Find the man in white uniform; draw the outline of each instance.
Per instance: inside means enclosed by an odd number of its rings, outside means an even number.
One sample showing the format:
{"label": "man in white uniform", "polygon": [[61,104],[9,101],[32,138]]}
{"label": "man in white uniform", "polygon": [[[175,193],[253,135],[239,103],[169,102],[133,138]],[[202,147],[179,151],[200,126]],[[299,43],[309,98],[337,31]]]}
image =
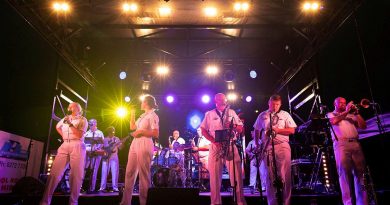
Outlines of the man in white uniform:
{"label": "man in white uniform", "polygon": [[86,169],[90,169],[92,171],[92,175],[90,176],[89,191],[92,191],[91,192],[95,191],[96,185],[96,180],[102,157],[97,152],[102,150],[103,144],[104,135],[102,131],[98,130],[97,125],[97,120],[95,119],[90,119],[88,125],[89,123],[89,130],[85,133],[84,137],[86,146],[86,151],[87,151],[85,167]]}
{"label": "man in white uniform", "polygon": [[[268,204],[271,205],[277,205],[278,203],[276,192],[276,188],[274,185],[275,180],[273,155],[270,136],[274,136],[274,140],[277,174],[283,185],[281,190],[282,194],[281,199],[284,205],[289,205],[290,201],[292,188],[291,181],[291,149],[289,143],[289,135],[294,134],[296,125],[289,113],[280,109],[281,105],[281,97],[278,95],[272,95],[268,102],[269,109],[259,114],[254,125],[255,135],[260,138],[264,144],[265,154],[264,152],[263,162],[265,165],[267,170],[266,175],[266,189]],[[272,126],[272,134],[270,131]]]}
{"label": "man in white uniform", "polygon": [[367,205],[368,203],[367,193],[364,189],[364,176],[363,176],[366,165],[362,149],[358,140],[359,138],[357,128],[366,129],[366,122],[359,113],[357,108],[354,106],[352,101],[346,104],[346,99],[341,97],[335,98],[334,104],[335,110],[327,114],[334,131],[331,132],[333,140],[333,144],[337,168],[339,176],[339,181],[342,194],[342,198],[344,205],[352,205],[352,194],[353,190],[350,191],[351,179],[354,178],[354,186],[357,205]]}
{"label": "man in white uniform", "polygon": [[180,138],[180,134],[178,130],[174,130],[172,134],[173,134],[173,136],[169,138],[169,146],[170,150],[168,154],[169,154],[169,157],[167,158],[168,166],[175,168],[178,172],[176,173],[180,175],[181,182],[181,185],[184,186],[185,184],[185,179],[186,177],[184,169],[184,151],[182,146],[185,145],[185,141],[181,136]]}
{"label": "man in white uniform", "polygon": [[57,151],[57,154],[53,163],[51,172],[47,179],[45,191],[42,200],[40,201],[40,205],[47,205],[51,203],[52,196],[54,191],[61,179],[67,166],[70,162],[70,176],[69,180],[70,184],[70,192],[69,205],[78,205],[78,199],[83,178],[86,149],[83,136],[87,129],[87,119],[82,116],[82,109],[80,104],[74,102],[69,104],[68,109],[73,114],[65,116],[62,120],[60,120],[56,127],[58,133],[62,136],[63,142]]}
{"label": "man in white uniform", "polygon": [[[252,140],[249,142],[247,146],[245,151],[250,161],[250,176],[249,185],[252,190],[253,194],[255,189],[256,191],[257,174],[258,169],[260,173],[261,185],[262,191],[264,191],[266,186],[266,172],[265,165],[260,158],[259,154],[261,153],[257,153],[261,146],[261,141],[262,140],[258,139],[258,143],[256,143],[255,138],[255,131],[251,131]],[[258,158],[256,160],[256,154]]]}
{"label": "man in white uniform", "polygon": [[122,144],[120,139],[119,138],[115,136],[115,128],[111,126],[107,128],[107,134],[108,134],[106,138],[104,138],[104,147],[107,151],[106,156],[103,156],[102,165],[101,179],[101,183],[99,191],[103,191],[106,190],[107,184],[107,177],[110,170],[111,170],[112,182],[112,190],[115,192],[119,192],[118,185],[119,167],[119,163],[118,152],[121,147]]}
{"label": "man in white uniform", "polygon": [[[221,143],[215,141],[215,134],[217,130],[224,130],[229,129],[232,121],[233,123],[234,131],[238,133],[242,132],[242,123],[234,110],[228,108],[226,96],[221,93],[215,95],[214,101],[216,105],[216,109],[211,110],[206,113],[200,127],[202,131],[203,136],[207,138],[211,143],[210,147],[208,164],[210,176],[211,204],[222,204],[220,192],[223,166],[226,162],[227,167],[228,167],[231,185],[234,185],[234,178],[237,183],[236,189],[237,203],[240,205],[246,203],[243,193],[243,183],[241,171],[241,160],[236,146],[234,145],[233,153],[229,144],[229,155],[224,157]],[[235,170],[235,177],[233,173]]]}

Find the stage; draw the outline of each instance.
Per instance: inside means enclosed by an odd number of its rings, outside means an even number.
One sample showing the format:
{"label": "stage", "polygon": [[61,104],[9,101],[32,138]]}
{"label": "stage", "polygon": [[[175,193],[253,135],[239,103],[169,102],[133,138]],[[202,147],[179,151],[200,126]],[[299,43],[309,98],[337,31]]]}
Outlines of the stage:
{"label": "stage", "polygon": [[[293,193],[291,203],[292,205],[296,204],[303,205],[314,205],[319,204],[328,205],[341,205],[341,199],[338,193],[328,194],[330,193],[318,194]],[[120,200],[120,193],[110,193],[98,192],[100,193],[89,194],[81,193],[79,199],[79,205],[102,204],[108,205],[113,204],[119,204]],[[2,205],[20,204],[29,205],[39,204],[40,196],[25,196],[10,194],[2,194],[0,196]],[[249,190],[245,189],[244,191],[247,204],[260,204],[260,197],[259,192],[255,192],[255,194],[251,194]],[[52,205],[67,205],[68,203],[69,195],[66,195],[57,193],[53,196]],[[390,190],[386,191],[377,191],[378,204],[389,204],[390,200],[389,199]],[[199,195],[199,204],[206,205],[210,204],[210,192],[201,192]],[[231,192],[221,192],[223,204],[231,204],[232,201]],[[138,193],[135,193],[132,201],[134,205],[138,205],[139,203]],[[188,198],[188,201],[180,201],[180,204],[190,204],[188,203],[194,199]],[[178,204],[177,200],[173,199],[173,204]],[[263,191],[265,201],[266,199],[266,195]],[[163,204],[162,202],[157,204]]]}

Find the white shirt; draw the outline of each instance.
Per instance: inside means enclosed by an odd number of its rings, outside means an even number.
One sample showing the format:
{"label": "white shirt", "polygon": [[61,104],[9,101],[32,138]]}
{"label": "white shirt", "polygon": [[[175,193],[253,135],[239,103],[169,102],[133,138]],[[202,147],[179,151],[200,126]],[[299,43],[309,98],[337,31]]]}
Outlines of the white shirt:
{"label": "white shirt", "polygon": [[[62,131],[62,137],[64,141],[67,140],[79,140],[84,141],[83,137],[82,135],[81,139],[72,132],[72,130],[67,123],[64,123],[64,119],[66,118],[63,118],[57,123],[56,128],[60,128]],[[86,118],[80,115],[73,117],[72,116],[68,116],[68,121],[77,129],[85,133],[88,127],[87,120]]]}
{"label": "white shirt", "polygon": [[[272,114],[272,118],[274,119],[273,126],[275,126],[280,129],[289,128],[296,128],[297,126],[292,118],[288,112],[281,110],[278,113]],[[269,110],[268,110],[259,114],[253,127],[254,127],[255,130],[259,130],[259,131],[263,129],[264,131],[269,130],[270,126],[270,114]],[[277,134],[275,140],[275,144],[279,144],[285,142],[289,142],[289,136],[287,135]],[[263,132],[263,140],[265,136]]]}
{"label": "white shirt", "polygon": [[141,129],[144,130],[150,130],[159,129],[159,118],[155,112],[153,111],[155,110],[151,110],[142,114],[137,120],[136,122],[137,130]]}
{"label": "white shirt", "polygon": [[101,145],[103,144],[94,144],[93,148],[92,145],[92,144],[90,140],[95,139],[96,141],[99,137],[101,139],[101,143],[103,143],[104,137],[104,135],[102,131],[98,130],[94,131],[89,130],[84,134],[84,138],[86,143],[86,151],[94,151],[99,149],[104,146]]}
{"label": "white shirt", "polygon": [[[198,147],[203,147],[211,144],[212,143],[203,136],[202,136],[197,140],[199,140],[198,145]],[[209,155],[209,151],[199,151],[198,153],[200,158],[203,158],[208,156]]]}
{"label": "white shirt", "polygon": [[[205,116],[200,126],[201,127],[206,130],[207,130],[210,135],[214,138],[215,138],[215,131],[217,130],[221,130],[228,129],[228,127],[226,127],[226,124],[231,122],[232,118],[234,124],[240,126],[244,125],[243,124],[239,117],[237,115],[234,110],[230,109],[223,115],[223,117],[222,122],[220,117],[217,113],[215,108],[205,113]],[[223,125],[222,123],[223,120]]]}
{"label": "white shirt", "polygon": [[[332,125],[334,131],[338,139],[357,138],[358,138],[358,132],[354,124],[352,123],[357,121],[357,117],[355,115],[351,114],[347,114],[346,119],[341,120],[338,124],[334,125]],[[326,117],[331,118],[335,117],[339,115],[339,113],[331,112],[332,113],[328,113]],[[334,134],[333,131],[331,131],[332,139],[335,140]]]}

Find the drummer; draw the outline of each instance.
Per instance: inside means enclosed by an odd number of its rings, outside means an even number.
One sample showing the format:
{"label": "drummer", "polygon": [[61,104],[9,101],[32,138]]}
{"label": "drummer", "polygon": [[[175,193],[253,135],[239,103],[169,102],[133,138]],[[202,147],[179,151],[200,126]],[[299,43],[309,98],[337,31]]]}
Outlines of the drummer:
{"label": "drummer", "polygon": [[182,151],[180,152],[184,151],[181,149],[182,145],[186,144],[185,143],[185,141],[181,136],[180,138],[180,134],[178,130],[174,130],[173,132],[173,136],[170,136],[169,139],[169,146],[170,150],[173,150],[175,152]]}

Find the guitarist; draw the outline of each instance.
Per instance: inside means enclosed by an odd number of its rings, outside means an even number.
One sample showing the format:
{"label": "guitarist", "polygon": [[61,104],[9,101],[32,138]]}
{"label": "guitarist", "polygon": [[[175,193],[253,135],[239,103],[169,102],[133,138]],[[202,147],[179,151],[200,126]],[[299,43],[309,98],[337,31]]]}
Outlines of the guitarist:
{"label": "guitarist", "polygon": [[250,162],[250,176],[249,185],[251,189],[252,195],[253,193],[256,188],[257,174],[257,170],[259,170],[261,179],[261,185],[262,191],[265,191],[266,183],[266,173],[265,164],[260,161],[259,160],[260,166],[256,165],[258,164],[256,160],[256,154],[259,156],[260,153],[257,152],[260,150],[261,143],[262,143],[260,139],[256,140],[258,141],[256,143],[255,135],[255,131],[251,131],[251,135],[252,139],[248,144],[245,151],[247,155]]}
{"label": "guitarist", "polygon": [[122,144],[121,140],[117,137],[115,135],[115,127],[111,126],[107,128],[107,135],[104,139],[104,149],[106,149],[106,156],[103,156],[102,164],[101,183],[99,191],[105,191],[106,189],[108,172],[111,170],[112,182],[112,190],[115,192],[119,192],[118,185],[119,165],[118,150],[122,148]]}

